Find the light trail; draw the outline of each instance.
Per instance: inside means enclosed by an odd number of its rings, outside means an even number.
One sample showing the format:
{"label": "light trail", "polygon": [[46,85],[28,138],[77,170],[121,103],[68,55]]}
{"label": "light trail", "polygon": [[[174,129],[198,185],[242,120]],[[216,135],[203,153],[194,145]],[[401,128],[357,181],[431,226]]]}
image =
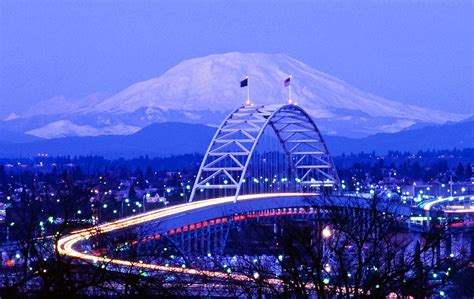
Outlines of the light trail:
{"label": "light trail", "polygon": [[[427,202],[426,202],[421,205],[424,210],[429,211],[433,207],[436,205],[446,202],[454,201],[455,199],[459,199],[470,198],[468,199],[472,201],[474,200],[474,196],[464,196],[460,195],[462,196],[457,196],[441,198],[438,198],[434,200]],[[451,213],[457,212],[458,213],[470,213],[474,212],[473,208],[469,209],[465,209],[451,210],[445,209],[444,212]]]}
{"label": "light trail", "polygon": [[[201,270],[196,269],[157,265],[103,257],[77,251],[74,247],[77,243],[87,239],[92,236],[96,236],[105,233],[154,220],[158,220],[163,218],[188,212],[199,209],[212,207],[224,204],[231,203],[235,200],[235,196],[197,201],[152,211],[103,224],[90,228],[75,231],[68,235],[59,239],[56,246],[59,254],[88,261],[145,269],[162,271],[181,274],[197,275],[227,279],[232,279],[242,281],[250,281],[254,279],[243,274],[229,274],[224,272]],[[274,193],[270,194],[243,195],[238,197],[238,202],[256,200],[265,198],[276,197],[311,196],[318,195],[315,193]],[[279,279],[266,279],[265,281],[272,284],[277,284],[281,282]]]}
{"label": "light trail", "polygon": [[468,209],[453,209],[446,210],[443,212],[450,213],[474,213],[474,208],[470,208]]}

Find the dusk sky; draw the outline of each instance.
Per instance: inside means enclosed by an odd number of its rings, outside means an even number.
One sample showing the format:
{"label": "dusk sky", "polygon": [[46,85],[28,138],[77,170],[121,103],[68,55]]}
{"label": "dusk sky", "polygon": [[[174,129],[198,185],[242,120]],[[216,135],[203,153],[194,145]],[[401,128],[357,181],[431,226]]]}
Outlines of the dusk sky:
{"label": "dusk sky", "polygon": [[115,93],[136,82],[158,76],[182,60],[211,54],[235,51],[248,52],[285,53],[319,70],[340,78],[361,89],[396,101],[455,112],[474,113],[474,40],[473,1],[467,1],[304,1],[28,1],[0,1],[0,118],[14,111],[20,113],[33,103],[59,95],[74,98],[83,97],[94,92]]}

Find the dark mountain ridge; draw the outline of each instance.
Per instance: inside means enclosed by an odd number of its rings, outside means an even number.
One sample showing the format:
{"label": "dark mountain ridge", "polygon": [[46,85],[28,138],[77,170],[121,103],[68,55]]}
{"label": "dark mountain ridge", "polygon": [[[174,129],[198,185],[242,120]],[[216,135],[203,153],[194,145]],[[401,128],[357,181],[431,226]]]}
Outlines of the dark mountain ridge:
{"label": "dark mountain ridge", "polygon": [[[90,137],[69,137],[53,139],[37,139],[33,136],[30,141],[28,135],[20,136],[23,142],[18,141],[13,142],[0,138],[0,157],[23,157],[34,156],[41,153],[46,153],[51,156],[68,155],[99,155],[110,158],[131,158],[141,156],[160,157],[190,153],[204,153],[215,132],[216,128],[198,124],[170,122],[152,124],[132,135],[113,135]],[[369,152],[385,153],[390,150],[413,151],[435,149],[474,148],[474,120],[436,126],[431,126],[394,133],[382,133],[359,139],[331,136],[324,137],[332,154],[337,155],[344,153],[357,153],[362,151]],[[0,137],[7,135],[0,133]]]}

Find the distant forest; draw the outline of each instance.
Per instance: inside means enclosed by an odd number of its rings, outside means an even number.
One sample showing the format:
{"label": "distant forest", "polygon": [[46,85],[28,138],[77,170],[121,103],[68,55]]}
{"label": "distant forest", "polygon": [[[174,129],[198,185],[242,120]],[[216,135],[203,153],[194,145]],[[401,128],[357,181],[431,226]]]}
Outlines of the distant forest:
{"label": "distant forest", "polygon": [[[472,177],[472,166],[474,162],[474,148],[461,149],[409,152],[392,151],[385,155],[379,155],[374,152],[370,153],[360,153],[333,157],[341,178],[355,172],[375,175],[384,169],[392,169],[398,171],[401,176],[410,179],[425,179],[437,177],[441,174],[445,176],[454,175],[456,180],[464,180]],[[61,172],[73,169],[87,175],[98,175],[110,171],[117,171],[125,175],[137,172],[174,172],[181,171],[189,174],[197,171],[204,156],[196,153],[160,158],[150,158],[146,156],[142,156],[132,159],[108,159],[99,156],[57,157],[40,157],[25,159],[0,159],[0,166],[4,167],[2,172],[17,172],[21,171],[38,172]]]}

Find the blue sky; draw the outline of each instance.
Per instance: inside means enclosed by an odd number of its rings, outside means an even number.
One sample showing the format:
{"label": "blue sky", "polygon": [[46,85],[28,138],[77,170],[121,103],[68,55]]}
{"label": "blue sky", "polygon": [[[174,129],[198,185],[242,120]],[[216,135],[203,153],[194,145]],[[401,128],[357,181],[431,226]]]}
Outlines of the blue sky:
{"label": "blue sky", "polygon": [[285,53],[310,65],[315,68],[340,78],[363,90],[398,101],[454,112],[474,113],[474,40],[473,1],[233,1],[86,1],[15,1],[1,0],[0,5],[0,117],[13,111],[20,112],[33,103],[58,95],[77,98],[96,92],[114,93],[135,82],[157,76],[184,59],[231,51],[252,52]]}

